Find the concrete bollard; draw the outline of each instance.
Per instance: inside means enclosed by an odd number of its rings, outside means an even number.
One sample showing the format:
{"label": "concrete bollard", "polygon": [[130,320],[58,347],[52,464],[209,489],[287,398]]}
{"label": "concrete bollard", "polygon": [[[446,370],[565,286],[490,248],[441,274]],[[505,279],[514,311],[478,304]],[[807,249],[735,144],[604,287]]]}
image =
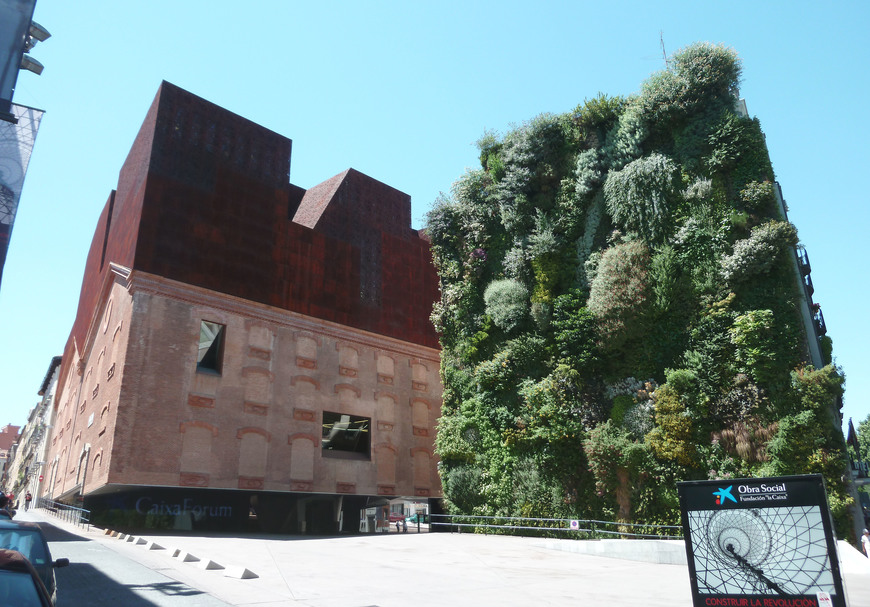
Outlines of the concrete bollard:
{"label": "concrete bollard", "polygon": [[227,567],[224,574],[226,577],[230,577],[238,579],[252,579],[260,577],[246,568],[239,566]]}
{"label": "concrete bollard", "polygon": [[223,566],[209,559],[205,559],[200,562],[197,566],[202,569],[207,570],[211,570],[224,569]]}
{"label": "concrete bollard", "polygon": [[195,562],[200,560],[199,558],[185,551],[181,551],[174,557],[184,562]]}

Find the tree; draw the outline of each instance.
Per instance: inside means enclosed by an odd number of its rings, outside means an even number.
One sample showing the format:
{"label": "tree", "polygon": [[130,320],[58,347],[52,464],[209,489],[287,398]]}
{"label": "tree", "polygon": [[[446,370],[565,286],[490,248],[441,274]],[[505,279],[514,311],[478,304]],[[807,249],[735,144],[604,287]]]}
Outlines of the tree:
{"label": "tree", "polygon": [[860,459],[867,462],[870,462],[870,415],[859,423],[856,429],[857,436],[860,449],[858,454]]}

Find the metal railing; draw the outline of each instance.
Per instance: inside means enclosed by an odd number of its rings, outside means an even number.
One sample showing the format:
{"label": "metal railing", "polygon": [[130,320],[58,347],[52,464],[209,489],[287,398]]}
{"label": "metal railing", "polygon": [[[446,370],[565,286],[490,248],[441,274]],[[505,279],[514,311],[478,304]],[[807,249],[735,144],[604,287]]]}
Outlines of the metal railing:
{"label": "metal railing", "polygon": [[50,514],[67,522],[89,529],[90,523],[90,511],[59,502],[54,501],[43,497],[37,497],[34,501],[35,507],[46,511]]}
{"label": "metal railing", "polygon": [[547,518],[500,517],[492,516],[431,514],[430,529],[437,527],[454,532],[494,533],[527,536],[551,536],[584,539],[598,539],[610,537],[622,537],[632,539],[683,539],[682,526],[641,524],[610,521]]}

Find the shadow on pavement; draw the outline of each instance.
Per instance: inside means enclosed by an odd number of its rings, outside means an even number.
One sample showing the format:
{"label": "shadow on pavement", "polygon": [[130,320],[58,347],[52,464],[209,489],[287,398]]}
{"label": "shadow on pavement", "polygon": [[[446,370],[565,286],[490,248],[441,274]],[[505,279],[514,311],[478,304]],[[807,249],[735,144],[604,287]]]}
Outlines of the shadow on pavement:
{"label": "shadow on pavement", "polygon": [[[167,604],[166,597],[190,597],[203,595],[203,592],[177,581],[161,581],[152,583],[136,584],[119,583],[88,563],[71,563],[68,567],[56,570],[58,585],[58,596],[57,607],[88,607],[93,606],[154,607]],[[154,600],[149,600],[148,594],[153,595]],[[193,604],[182,601],[180,605]]]}
{"label": "shadow on pavement", "polygon": [[92,541],[87,538],[66,531],[47,522],[38,522],[38,524],[48,542],[82,541]]}

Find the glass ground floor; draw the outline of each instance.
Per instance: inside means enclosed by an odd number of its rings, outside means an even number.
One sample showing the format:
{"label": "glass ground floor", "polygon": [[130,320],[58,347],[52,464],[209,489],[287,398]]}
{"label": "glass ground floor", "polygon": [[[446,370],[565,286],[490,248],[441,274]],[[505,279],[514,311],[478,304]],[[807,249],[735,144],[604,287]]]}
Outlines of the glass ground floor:
{"label": "glass ground floor", "polygon": [[91,522],[97,526],[130,531],[148,529],[199,532],[254,532],[323,535],[342,533],[356,534],[377,532],[400,512],[406,515],[441,513],[440,499],[433,499],[348,495],[206,489],[200,488],[130,487],[117,486],[105,488],[98,493],[86,495],[81,503],[90,513]]}

